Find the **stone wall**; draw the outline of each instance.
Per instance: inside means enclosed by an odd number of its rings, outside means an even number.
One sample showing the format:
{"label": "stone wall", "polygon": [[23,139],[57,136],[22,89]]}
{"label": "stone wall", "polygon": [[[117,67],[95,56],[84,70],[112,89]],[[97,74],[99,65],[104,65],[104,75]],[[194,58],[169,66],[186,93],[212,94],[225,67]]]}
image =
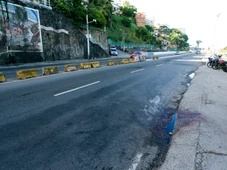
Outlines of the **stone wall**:
{"label": "stone wall", "polygon": [[91,30],[90,32],[91,36],[91,41],[96,44],[97,44],[106,51],[108,52],[108,40],[106,32],[102,31]]}
{"label": "stone wall", "polygon": [[[87,58],[87,40],[85,35],[79,30],[74,27],[64,16],[44,7],[35,4],[29,3],[24,3],[20,1],[9,1],[12,3],[28,7],[39,10],[40,21],[41,29],[41,33],[43,48],[43,52],[27,52],[26,49],[22,52],[8,51],[6,49],[10,50],[10,47],[6,47],[8,44],[3,37],[0,41],[0,45],[4,46],[5,51],[1,51],[0,56],[0,64],[17,63],[35,62],[42,61],[55,60],[78,59]],[[100,38],[102,47],[98,46],[96,40],[94,43],[90,42],[90,58],[98,58],[109,57],[106,47],[107,45],[107,37],[105,42],[105,36],[100,36],[104,38]],[[0,27],[4,27],[1,24]],[[0,28],[1,29],[5,28]]]}

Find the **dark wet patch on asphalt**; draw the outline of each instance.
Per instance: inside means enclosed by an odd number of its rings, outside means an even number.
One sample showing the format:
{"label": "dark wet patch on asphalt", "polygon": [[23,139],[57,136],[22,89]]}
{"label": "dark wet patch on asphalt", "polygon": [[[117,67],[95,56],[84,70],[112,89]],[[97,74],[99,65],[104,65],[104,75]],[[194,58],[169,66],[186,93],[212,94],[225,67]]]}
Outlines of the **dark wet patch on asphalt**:
{"label": "dark wet patch on asphalt", "polygon": [[165,131],[167,135],[168,133],[170,135],[167,141],[167,144],[169,144],[171,139],[171,137],[173,133],[174,128],[176,120],[176,115],[177,117],[176,113],[172,115],[172,119],[170,123],[165,127]]}
{"label": "dark wet patch on asphalt", "polygon": [[158,150],[157,154],[152,163],[153,164],[150,164],[148,169],[155,169],[161,166],[163,162],[164,161],[169,148],[172,137],[172,136],[180,127],[185,126],[186,126],[195,120],[200,119],[200,114],[198,113],[193,113],[187,112],[189,114],[183,114],[186,113],[185,111],[178,111],[178,108],[181,100],[184,94],[187,90],[190,85],[191,80],[194,78],[195,74],[194,72],[190,72],[187,76],[186,74],[185,80],[181,83],[181,87],[180,88],[177,92],[177,94],[173,95],[171,102],[167,105],[166,109],[156,118],[155,126],[153,126],[151,130],[150,128],[151,136],[152,137],[147,137],[144,142],[145,146],[149,145],[150,146],[158,146]]}
{"label": "dark wet patch on asphalt", "polygon": [[158,150],[157,154],[152,163],[148,169],[152,169],[160,167],[164,160],[169,147],[169,144],[171,140],[172,134],[171,134],[173,131],[176,118],[176,109],[170,108],[166,109],[165,109],[164,113],[159,116],[156,120],[156,123],[154,127],[150,130],[152,138],[149,138],[145,139],[144,145],[157,146],[158,146]]}

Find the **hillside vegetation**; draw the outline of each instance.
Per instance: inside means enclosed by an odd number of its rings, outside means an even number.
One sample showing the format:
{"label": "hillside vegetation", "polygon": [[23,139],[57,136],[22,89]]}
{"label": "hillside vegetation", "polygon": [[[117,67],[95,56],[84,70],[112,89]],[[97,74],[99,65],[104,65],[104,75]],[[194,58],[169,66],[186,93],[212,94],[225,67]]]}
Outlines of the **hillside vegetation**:
{"label": "hillside vegetation", "polygon": [[142,27],[137,27],[135,23],[135,12],[137,12],[137,8],[129,3],[128,1],[125,2],[119,13],[114,12],[111,0],[89,0],[89,3],[85,2],[81,0],[51,0],[51,5],[54,10],[63,14],[77,27],[81,29],[86,28],[86,12],[89,16],[89,22],[96,18],[96,22],[90,23],[91,29],[106,30],[109,39],[116,42],[124,41],[130,43],[152,44],[155,48],[159,48],[168,47],[167,49],[173,47],[186,50],[189,46],[188,42],[188,36],[175,28],[170,28],[164,24],[158,28],[150,25],[146,25]]}

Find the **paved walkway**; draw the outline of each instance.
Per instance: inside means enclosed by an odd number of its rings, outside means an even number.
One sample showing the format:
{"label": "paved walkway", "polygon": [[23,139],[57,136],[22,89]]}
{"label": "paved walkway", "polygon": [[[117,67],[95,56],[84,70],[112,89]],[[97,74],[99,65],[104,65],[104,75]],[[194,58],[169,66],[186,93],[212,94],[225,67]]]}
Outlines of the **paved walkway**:
{"label": "paved walkway", "polygon": [[[176,123],[170,148],[167,154],[165,161],[159,169],[162,170],[227,170],[227,74],[221,70],[213,70],[204,65],[199,68],[195,73],[195,76],[191,83],[180,104]],[[202,60],[207,62],[207,56]]]}

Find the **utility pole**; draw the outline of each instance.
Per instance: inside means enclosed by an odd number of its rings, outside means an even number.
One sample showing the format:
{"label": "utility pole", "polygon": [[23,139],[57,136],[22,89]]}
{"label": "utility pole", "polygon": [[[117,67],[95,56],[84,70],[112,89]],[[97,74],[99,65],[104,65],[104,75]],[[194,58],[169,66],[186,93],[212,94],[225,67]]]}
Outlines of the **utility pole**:
{"label": "utility pole", "polygon": [[87,56],[89,61],[90,57],[90,42],[89,37],[90,39],[89,34],[89,27],[88,14],[88,9],[86,12],[86,21],[87,35]]}
{"label": "utility pole", "polygon": [[218,22],[218,18],[219,18],[221,14],[219,12],[218,16],[217,14],[215,20],[214,31],[212,41],[212,46],[211,46],[214,53],[215,51],[215,45],[216,37],[215,39],[217,27]]}
{"label": "utility pole", "polygon": [[125,51],[125,38],[126,34],[125,29],[123,29],[122,40],[123,51]]}
{"label": "utility pole", "polygon": [[89,16],[88,18],[88,10],[89,0],[83,0],[81,4],[83,5],[86,11],[86,28],[87,34],[86,32],[87,42],[87,57],[89,61],[90,57],[90,40],[89,27],[89,23],[96,22],[96,20],[94,19],[91,21],[88,20]]}

